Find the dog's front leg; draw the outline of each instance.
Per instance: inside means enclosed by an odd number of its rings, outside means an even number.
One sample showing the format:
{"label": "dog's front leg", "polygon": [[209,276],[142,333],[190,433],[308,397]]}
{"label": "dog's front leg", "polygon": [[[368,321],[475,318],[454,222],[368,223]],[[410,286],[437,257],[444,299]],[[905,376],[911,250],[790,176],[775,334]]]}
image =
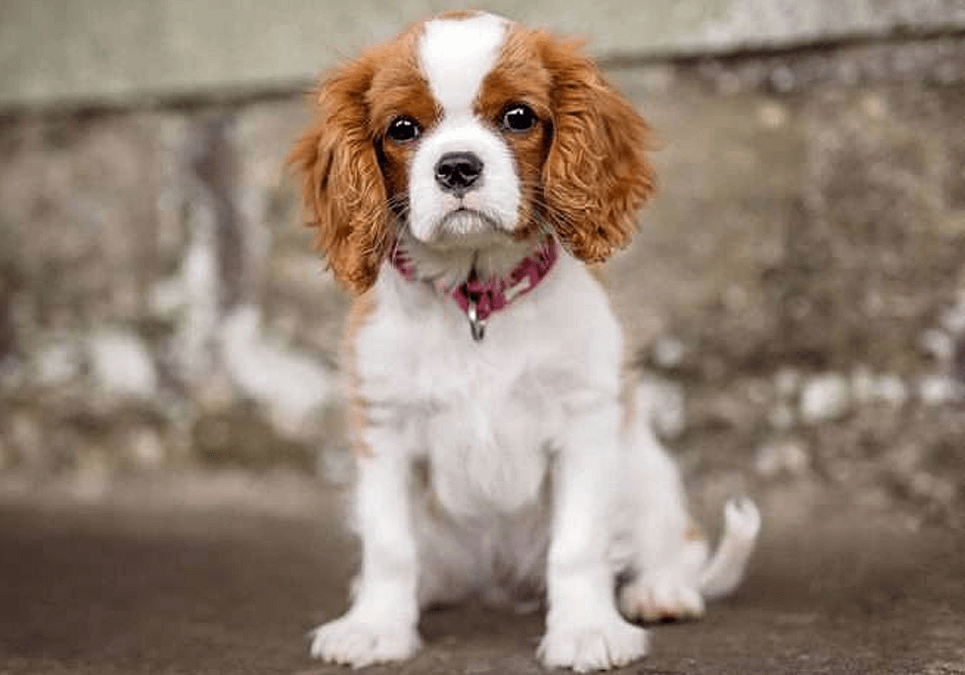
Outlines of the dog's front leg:
{"label": "dog's front leg", "polygon": [[579,672],[605,669],[624,665],[646,654],[647,636],[644,630],[625,621],[615,607],[613,574],[607,561],[607,549],[610,535],[609,528],[618,475],[620,445],[618,438],[619,413],[616,406],[607,405],[582,415],[574,416],[561,441],[553,468],[553,521],[547,573],[548,608],[546,633],[539,647],[539,656],[547,667],[569,667]]}
{"label": "dog's front leg", "polygon": [[411,465],[407,458],[389,452],[380,453],[377,448],[373,455],[360,458],[355,507],[358,527],[362,538],[362,570],[357,582],[351,609],[340,618],[321,626],[314,631],[311,652],[313,656],[328,661],[359,667],[381,662],[404,660],[415,654],[420,643],[417,631],[418,612],[416,588],[417,580],[417,557],[411,515]]}

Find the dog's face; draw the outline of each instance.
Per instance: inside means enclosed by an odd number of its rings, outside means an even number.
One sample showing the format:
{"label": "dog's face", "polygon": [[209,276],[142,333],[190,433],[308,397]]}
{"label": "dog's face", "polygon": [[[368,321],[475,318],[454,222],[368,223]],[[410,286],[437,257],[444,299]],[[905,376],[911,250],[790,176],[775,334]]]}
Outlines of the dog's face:
{"label": "dog's face", "polygon": [[575,257],[597,263],[628,243],[637,223],[635,213],[655,187],[652,171],[644,156],[647,126],[630,104],[610,87],[594,64],[574,45],[546,33],[525,28],[489,14],[453,14],[413,26],[388,45],[371,50],[321,83],[317,122],[294,149],[290,159],[304,172],[304,199],[312,222],[319,228],[321,246],[336,276],[359,292],[372,284],[390,245],[403,232],[428,246],[438,248],[474,248],[527,239],[542,230],[551,230]]}
{"label": "dog's face", "polygon": [[490,75],[501,70],[496,64],[506,29],[505,21],[490,15],[457,21],[434,21],[426,24],[418,42],[417,54],[418,70],[409,74],[409,79],[421,82],[420,99],[411,110],[388,102],[383,119],[374,120],[384,131],[380,144],[387,173],[403,176],[401,183],[390,186],[394,195],[407,195],[408,226],[413,236],[425,243],[464,245],[475,239],[515,233],[529,214],[520,213],[527,200],[522,198],[523,186],[535,186],[543,152],[544,125],[534,107],[542,110],[547,118],[546,87],[534,87],[528,82],[518,82],[510,90]]}

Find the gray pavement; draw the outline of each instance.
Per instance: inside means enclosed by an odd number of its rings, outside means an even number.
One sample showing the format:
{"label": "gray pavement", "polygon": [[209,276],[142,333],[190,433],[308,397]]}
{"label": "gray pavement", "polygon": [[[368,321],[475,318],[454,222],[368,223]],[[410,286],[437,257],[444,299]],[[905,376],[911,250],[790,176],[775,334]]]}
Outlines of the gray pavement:
{"label": "gray pavement", "polygon": [[[324,492],[296,507],[282,510],[186,502],[175,493],[168,498],[101,500],[96,504],[21,496],[0,500],[0,674],[217,674],[280,673],[301,675],[349,672],[315,663],[307,655],[307,630],[344,609],[346,584],[357,553],[337,522],[334,493]],[[827,498],[803,510],[786,506],[793,497],[776,492],[763,500],[765,530],[747,582],[732,598],[713,604],[705,621],[653,627],[653,653],[626,673],[965,673],[965,533],[910,526],[905,519],[882,510],[859,509]],[[418,658],[402,666],[372,669],[378,673],[542,673],[533,655],[541,629],[540,616],[521,616],[465,607],[434,612],[425,617],[421,627],[426,645]]]}

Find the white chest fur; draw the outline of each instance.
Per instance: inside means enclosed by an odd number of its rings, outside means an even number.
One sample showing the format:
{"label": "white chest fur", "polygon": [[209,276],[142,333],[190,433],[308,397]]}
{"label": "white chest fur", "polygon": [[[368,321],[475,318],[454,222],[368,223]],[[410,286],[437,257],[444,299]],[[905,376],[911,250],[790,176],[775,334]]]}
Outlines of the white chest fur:
{"label": "white chest fur", "polygon": [[463,372],[466,379],[459,393],[414,423],[422,427],[426,442],[432,486],[440,503],[448,511],[461,516],[470,516],[490,511],[511,512],[535,502],[544,479],[552,446],[551,421],[560,419],[560,406],[539,400],[535,394],[540,373],[518,373],[515,382],[496,369],[473,369],[476,373]]}
{"label": "white chest fur", "polygon": [[454,302],[417,282],[403,281],[392,268],[384,269],[377,284],[375,311],[358,335],[355,351],[362,396],[370,404],[370,423],[386,448],[386,430],[391,434],[391,450],[414,459],[428,458],[430,482],[440,505],[458,518],[516,511],[539,499],[557,438],[574,409],[606,401],[615,404],[619,381],[620,335],[601,288],[579,264],[564,256],[540,287],[515,304],[491,317],[484,341],[474,342],[467,321]]}

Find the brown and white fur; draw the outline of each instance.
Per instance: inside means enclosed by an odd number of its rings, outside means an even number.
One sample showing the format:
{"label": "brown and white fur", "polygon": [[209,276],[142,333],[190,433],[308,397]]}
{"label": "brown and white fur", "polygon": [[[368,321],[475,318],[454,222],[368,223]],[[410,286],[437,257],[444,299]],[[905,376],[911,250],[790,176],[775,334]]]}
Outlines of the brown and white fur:
{"label": "brown and white fur", "polygon": [[[649,127],[575,43],[483,13],[456,13],[415,25],[389,43],[332,72],[320,85],[316,121],[292,152],[291,161],[303,175],[305,204],[328,264],[337,278],[356,293],[346,351],[358,472],[354,515],[362,543],[362,566],[349,612],[313,632],[313,656],[356,667],[411,657],[421,645],[416,626],[421,609],[470,597],[515,602],[546,600],[546,631],[537,652],[544,665],[586,671],[623,665],[646,654],[647,634],[633,621],[700,616],[706,599],[728,593],[739,583],[759,528],[758,510],[747,500],[728,504],[722,541],[713,557],[691,524],[677,467],[654,438],[643,414],[633,414],[621,396],[623,337],[603,288],[585,263],[599,263],[630,242],[638,210],[654,191],[654,173],[645,156]],[[472,340],[464,312],[440,289],[459,284],[470,274],[504,276],[549,233],[559,243],[560,259],[534,291],[490,318],[485,340]],[[435,171],[442,155],[472,152],[481,165],[476,182],[454,192],[441,185]],[[406,280],[387,260],[396,246],[413,262],[421,281]]]}

